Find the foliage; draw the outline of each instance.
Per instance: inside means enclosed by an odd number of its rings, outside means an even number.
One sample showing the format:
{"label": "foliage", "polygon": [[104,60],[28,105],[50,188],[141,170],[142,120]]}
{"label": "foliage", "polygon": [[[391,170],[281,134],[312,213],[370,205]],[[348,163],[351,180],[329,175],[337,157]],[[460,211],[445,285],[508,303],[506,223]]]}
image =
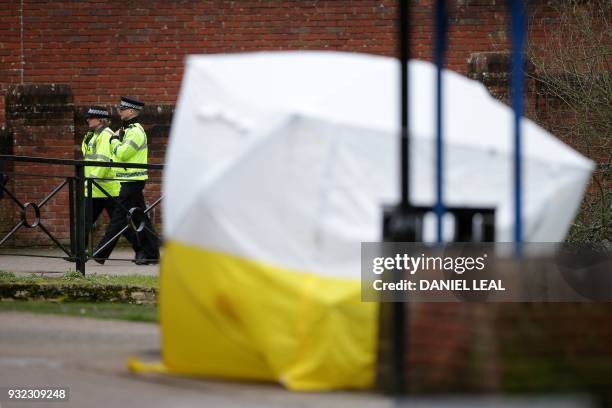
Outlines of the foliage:
{"label": "foliage", "polygon": [[[568,241],[579,242],[593,242],[612,241],[612,169],[612,73],[609,66],[612,61],[612,31],[609,27],[612,18],[612,2],[608,0],[564,0],[547,3],[549,15],[554,15],[556,20],[545,33],[544,39],[537,38],[528,45],[528,57],[534,68],[532,76],[540,103],[546,105],[536,110],[536,119],[588,157],[595,161],[597,165],[585,198],[569,233]],[[541,14],[531,22],[532,26],[546,23]]]}
{"label": "foliage", "polygon": [[66,283],[84,285],[111,285],[134,286],[150,288],[159,288],[159,278],[155,276],[132,274],[134,275],[105,275],[91,274],[83,276],[80,272],[69,270],[60,277],[49,277],[41,274],[17,275],[12,272],[8,272],[0,271],[0,283],[25,283],[48,284],[59,284]]}

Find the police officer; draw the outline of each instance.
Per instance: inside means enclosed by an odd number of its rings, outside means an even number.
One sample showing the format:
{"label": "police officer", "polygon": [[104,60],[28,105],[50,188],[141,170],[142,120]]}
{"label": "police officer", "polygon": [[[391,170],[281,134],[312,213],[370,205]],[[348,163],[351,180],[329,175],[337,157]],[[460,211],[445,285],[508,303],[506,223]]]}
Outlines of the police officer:
{"label": "police officer", "polygon": [[[143,194],[145,183],[148,178],[147,169],[131,168],[116,168],[115,174],[120,183],[119,197],[106,233],[97,247],[102,248],[107,242],[111,242],[97,254],[96,261],[102,264],[109,257],[118,239],[113,239],[126,224],[127,211],[132,211],[132,221],[137,227],[144,223],[144,228],[136,233],[136,241],[133,245],[136,252],[135,263],[140,264],[157,263],[159,258],[159,242],[155,230],[148,217],[143,211],[146,207]],[[110,139],[110,149],[112,153],[112,160],[117,163],[146,164],[148,160],[147,135],[138,120],[139,115],[145,104],[129,97],[122,96],[118,109],[122,122],[122,126]]]}
{"label": "police officer", "polygon": [[[110,218],[113,214],[115,203],[113,198],[118,196],[120,187],[119,182],[112,180],[115,176],[114,168],[108,167],[86,166],[84,169],[84,174],[86,178],[95,180],[96,185],[92,181],[91,199],[86,198],[86,212],[89,225],[93,225],[99,217],[104,209]],[[113,135],[113,131],[108,127],[110,117],[109,113],[104,107],[96,106],[92,106],[87,110],[86,118],[88,126],[88,130],[83,137],[81,148],[84,160],[92,161],[109,162],[111,161],[110,139]],[[85,181],[85,196],[89,197],[88,181]],[[86,243],[89,238],[87,234]]]}

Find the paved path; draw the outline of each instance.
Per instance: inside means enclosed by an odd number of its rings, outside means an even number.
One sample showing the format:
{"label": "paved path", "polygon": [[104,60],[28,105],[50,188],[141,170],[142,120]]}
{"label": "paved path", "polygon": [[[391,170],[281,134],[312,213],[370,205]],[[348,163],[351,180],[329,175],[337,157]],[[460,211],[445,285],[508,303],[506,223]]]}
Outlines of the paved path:
{"label": "paved path", "polygon": [[1,408],[14,407],[18,408],[67,407],[89,408],[116,407],[126,408],[135,407],[159,408],[220,407],[236,408],[257,407],[346,407],[357,408],[364,407],[469,408],[496,407],[581,408],[590,406],[588,399],[572,396],[516,399],[456,397],[426,398],[414,398],[398,401],[376,394],[363,392],[302,393],[289,392],[277,385],[196,379],[157,375],[137,375],[129,373],[126,367],[127,356],[137,356],[144,360],[159,360],[160,336],[158,326],[154,324],[10,312],[0,313],[0,387],[33,385],[70,387],[70,398],[68,402],[45,403],[37,402],[0,402]]}
{"label": "paved path", "polygon": [[[53,276],[60,275],[69,270],[75,270],[75,264],[61,259],[38,257],[7,255],[2,254],[10,251],[3,248],[0,252],[0,270],[9,271],[19,274],[41,273],[46,275]],[[86,274],[103,274],[124,275],[128,274],[159,275],[159,265],[136,265],[130,261],[134,256],[132,248],[117,248],[113,253],[113,258],[120,258],[125,260],[109,260],[104,265],[100,265],[92,260],[88,261],[86,265]],[[20,249],[18,250],[10,250],[11,253],[47,256],[63,256],[62,250],[50,249]]]}

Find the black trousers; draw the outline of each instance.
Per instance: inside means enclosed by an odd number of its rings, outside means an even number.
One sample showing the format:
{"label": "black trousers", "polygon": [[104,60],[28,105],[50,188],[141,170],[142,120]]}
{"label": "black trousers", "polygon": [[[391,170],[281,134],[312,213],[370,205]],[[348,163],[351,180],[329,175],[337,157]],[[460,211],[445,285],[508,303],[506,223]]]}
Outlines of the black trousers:
{"label": "black trousers", "polygon": [[[128,223],[128,211],[136,207],[142,210],[146,209],[143,193],[145,181],[131,181],[129,182],[122,182],[120,192],[105,235],[97,246],[97,248],[101,248],[106,245],[95,257],[100,260],[108,258],[113,250],[117,242],[119,237],[115,237]],[[146,214],[136,220],[136,224],[139,224],[141,220],[144,221],[144,228],[139,232],[134,231],[130,225],[126,231],[126,236],[131,243],[135,251],[142,254],[147,259],[159,259],[159,241],[155,229]]]}
{"label": "black trousers", "polygon": [[89,233],[93,225],[97,220],[103,211],[106,210],[108,216],[111,218],[114,211],[115,206],[115,202],[112,198],[106,197],[93,197],[90,199],[86,198],[85,202],[86,206],[86,215],[88,222],[88,230],[85,237],[86,247],[88,247]]}

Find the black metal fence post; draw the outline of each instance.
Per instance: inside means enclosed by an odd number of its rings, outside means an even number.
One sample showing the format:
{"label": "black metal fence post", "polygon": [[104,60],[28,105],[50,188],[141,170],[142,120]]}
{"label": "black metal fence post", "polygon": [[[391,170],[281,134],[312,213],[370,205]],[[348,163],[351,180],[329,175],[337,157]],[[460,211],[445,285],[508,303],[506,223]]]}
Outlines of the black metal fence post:
{"label": "black metal fence post", "polygon": [[76,235],[75,212],[75,188],[74,186],[75,182],[75,178],[70,178],[69,181],[69,224],[70,232],[69,230],[70,240],[70,251],[73,257],[76,252]]}
{"label": "black metal fence post", "polygon": [[93,224],[92,226],[93,218],[93,181],[90,179],[86,179],[87,186],[86,189],[86,195],[85,199],[86,203],[85,208],[86,208],[85,215],[85,241],[86,245],[85,246],[90,256],[93,252],[93,239],[92,235],[93,231]]}
{"label": "black metal fence post", "polygon": [[75,165],[76,175],[76,186],[75,190],[76,194],[76,209],[75,213],[76,217],[76,243],[75,247],[76,269],[84,275],[85,275],[85,266],[87,258],[85,240],[86,229],[85,220],[85,203],[84,180],[85,182],[84,173],[84,166],[80,164]]}
{"label": "black metal fence post", "polygon": [[[88,259],[96,257],[96,253],[87,253],[87,238],[92,226],[92,191],[94,187],[105,193],[106,197],[117,199],[108,194],[93,178],[85,179],[85,166],[131,168],[153,170],[164,170],[164,164],[139,164],[104,162],[51,158],[7,155],[0,154],[0,162],[42,163],[48,165],[67,166],[74,167],[74,175],[59,176],[43,174],[23,174],[29,176],[39,176],[45,178],[64,178],[65,180],[54,188],[40,203],[27,203],[27,207],[40,208],[50,201],[64,186],[68,185],[69,223],[70,248],[68,249],[47,229],[37,213],[37,218],[34,224],[28,225],[24,219],[17,223],[4,237],[0,236],[0,247],[21,228],[38,228],[49,237],[54,244],[64,252],[65,256],[37,255],[25,255],[27,256],[64,259],[76,263],[76,268],[80,273],[85,274],[85,265]],[[0,181],[0,191],[5,193],[24,213],[26,206],[1,183],[7,179],[3,177]],[[139,210],[138,214],[147,214],[155,208],[162,200],[160,196],[154,203]],[[122,235],[130,225],[129,219],[127,225],[111,240],[107,244]],[[3,251],[0,255],[16,255]],[[124,261],[132,261],[129,259],[116,259]],[[104,246],[97,249],[99,252]],[[93,245],[93,240],[89,243]]]}
{"label": "black metal fence post", "polygon": [[[420,220],[413,210],[410,201],[410,151],[409,98],[410,24],[411,0],[398,0],[399,32],[400,78],[400,109],[400,172],[399,176],[401,197],[400,203],[392,208],[390,212],[386,208],[383,212],[383,240],[389,242],[413,242],[419,239],[420,232],[419,228]],[[406,305],[401,302],[380,304],[379,362],[378,387],[383,390],[396,395],[402,395],[406,389],[405,360],[407,355],[408,321],[409,317]]]}

